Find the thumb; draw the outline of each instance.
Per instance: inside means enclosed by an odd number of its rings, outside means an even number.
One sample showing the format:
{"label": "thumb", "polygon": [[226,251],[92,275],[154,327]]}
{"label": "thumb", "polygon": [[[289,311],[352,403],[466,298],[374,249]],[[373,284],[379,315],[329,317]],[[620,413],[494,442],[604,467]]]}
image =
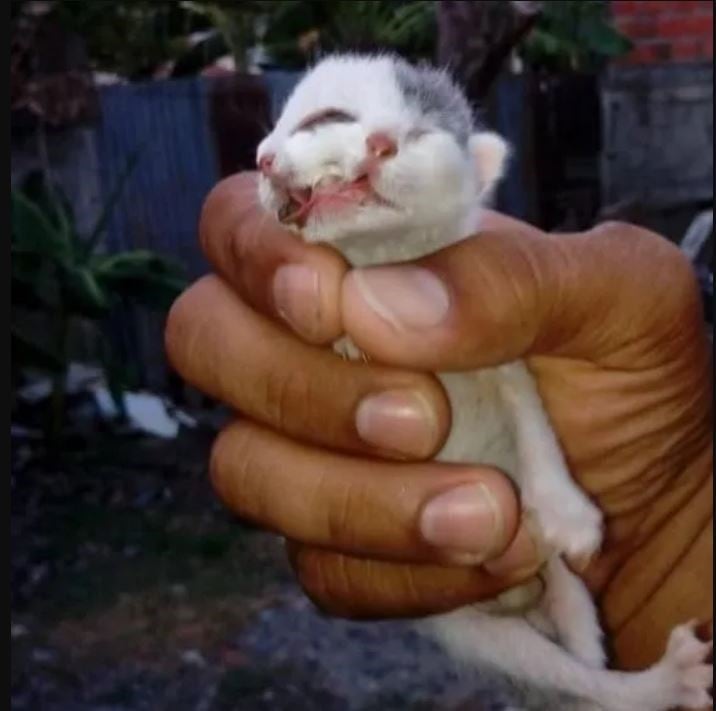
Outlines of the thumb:
{"label": "thumb", "polygon": [[668,294],[673,294],[675,274],[683,273],[688,280],[689,268],[678,250],[666,240],[637,227],[616,223],[605,224],[586,233],[551,236],[518,221],[490,214],[486,231],[415,262],[354,270],[344,279],[342,294],[342,317],[345,330],[362,350],[381,361],[397,365],[430,370],[457,370],[485,367],[536,354],[613,361],[614,354],[645,333],[657,338],[659,324],[668,322],[664,311],[669,308]]}

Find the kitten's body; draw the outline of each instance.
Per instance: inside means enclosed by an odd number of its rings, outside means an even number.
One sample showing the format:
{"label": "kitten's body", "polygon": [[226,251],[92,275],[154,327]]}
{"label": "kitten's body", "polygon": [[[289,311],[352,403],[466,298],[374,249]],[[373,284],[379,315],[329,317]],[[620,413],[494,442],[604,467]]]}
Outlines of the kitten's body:
{"label": "kitten's body", "polygon": [[[417,70],[392,57],[348,57],[326,59],[304,78],[290,98],[276,127],[259,148],[259,163],[264,175],[258,190],[264,207],[298,226],[305,239],[330,242],[355,266],[370,266],[418,258],[478,231],[480,205],[502,175],[507,148],[497,136],[475,130],[467,102],[444,74],[425,68]],[[452,404],[452,431],[438,458],[444,461],[492,464],[509,474],[520,487],[523,506],[534,518],[553,553],[542,574],[545,593],[526,610],[520,606],[529,599],[515,594],[422,621],[421,626],[442,642],[453,655],[466,662],[491,665],[527,681],[576,695],[612,711],[662,711],[680,705],[698,709],[708,697],[712,668],[702,661],[707,651],[687,625],[674,630],[663,660],[646,672],[625,674],[606,670],[595,606],[580,579],[570,572],[559,556],[562,552],[589,558],[601,544],[601,515],[572,481],[534,381],[524,363],[520,361],[476,372],[438,374]],[[335,348],[351,358],[360,352],[345,338]]]}

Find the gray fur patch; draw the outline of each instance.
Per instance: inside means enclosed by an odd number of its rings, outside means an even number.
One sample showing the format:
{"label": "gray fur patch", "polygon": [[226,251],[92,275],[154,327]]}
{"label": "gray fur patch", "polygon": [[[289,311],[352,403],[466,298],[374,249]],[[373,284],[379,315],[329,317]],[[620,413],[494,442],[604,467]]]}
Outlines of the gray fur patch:
{"label": "gray fur patch", "polygon": [[445,72],[428,65],[414,66],[402,60],[395,60],[395,73],[398,84],[408,104],[414,106],[429,119],[435,122],[437,126],[453,134],[461,145],[466,145],[473,128],[473,117],[468,103],[462,91]]}

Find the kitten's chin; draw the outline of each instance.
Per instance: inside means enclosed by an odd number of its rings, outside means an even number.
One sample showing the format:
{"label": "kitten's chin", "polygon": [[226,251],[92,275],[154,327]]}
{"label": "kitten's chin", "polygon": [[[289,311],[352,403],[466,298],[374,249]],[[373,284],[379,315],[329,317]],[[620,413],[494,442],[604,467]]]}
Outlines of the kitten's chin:
{"label": "kitten's chin", "polygon": [[346,207],[338,211],[317,211],[308,218],[300,230],[306,242],[322,242],[335,243],[345,240],[349,240],[359,236],[374,235],[382,235],[396,228],[400,228],[405,222],[396,211],[372,206],[369,210],[361,206]]}

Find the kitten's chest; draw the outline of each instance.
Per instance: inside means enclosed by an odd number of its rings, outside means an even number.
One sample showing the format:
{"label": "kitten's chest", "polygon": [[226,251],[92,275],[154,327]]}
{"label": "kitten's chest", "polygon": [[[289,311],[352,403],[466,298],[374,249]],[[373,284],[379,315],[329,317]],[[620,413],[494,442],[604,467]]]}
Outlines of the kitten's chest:
{"label": "kitten's chest", "polygon": [[[436,457],[438,461],[491,465],[499,468],[513,478],[516,470],[516,451],[514,435],[500,389],[501,372],[496,368],[487,368],[478,371],[441,373],[437,375],[446,392],[450,403],[452,419],[450,433],[447,440]],[[349,338],[345,337],[334,343],[334,350],[345,358],[353,360],[365,359],[365,355]]]}
{"label": "kitten's chest", "polygon": [[[499,468],[512,477],[516,469],[516,447],[508,413],[500,392],[501,371],[495,367],[478,371],[437,374],[448,396],[452,412],[452,424],[449,437],[436,458],[441,461],[491,465]],[[414,231],[405,231],[398,234],[364,235],[343,239],[334,244],[354,267],[364,267],[417,259],[460,239],[450,239],[449,235],[466,235],[478,228],[480,213],[476,212],[465,217],[458,224]],[[348,359],[359,360],[365,356],[347,337],[334,343],[335,350]]]}
{"label": "kitten's chest", "polygon": [[456,242],[475,230],[477,226],[477,213],[453,224],[415,229],[348,235],[331,243],[347,260],[354,267],[363,267],[376,266],[418,259]]}

